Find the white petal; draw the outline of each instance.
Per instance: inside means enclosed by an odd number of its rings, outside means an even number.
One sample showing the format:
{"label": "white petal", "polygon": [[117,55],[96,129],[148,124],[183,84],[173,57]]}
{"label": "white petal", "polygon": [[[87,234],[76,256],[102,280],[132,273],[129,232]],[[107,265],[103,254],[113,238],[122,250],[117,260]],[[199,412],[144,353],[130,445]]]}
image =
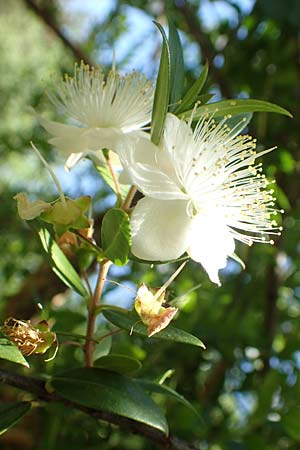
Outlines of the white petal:
{"label": "white petal", "polygon": [[156,260],[164,261],[178,258],[186,251],[188,244],[188,234],[191,220],[186,213],[187,201],[161,201],[146,197],[139,201],[133,212],[131,221],[132,239],[132,253],[141,259],[157,261]]}
{"label": "white petal", "polygon": [[235,245],[233,237],[221,216],[213,212],[209,215],[198,214],[192,221],[189,234],[190,240],[189,247],[187,251],[193,260],[200,262],[203,267],[207,272],[212,282],[220,285],[218,271],[226,266],[227,262],[227,257],[234,253]]}
{"label": "white petal", "polygon": [[115,151],[117,151],[118,147],[123,145],[123,141],[128,138],[118,129],[112,127],[102,128],[88,128],[62,124],[54,121],[50,121],[40,117],[40,121],[43,126],[53,137],[48,141],[54,146],[65,156],[69,155],[72,153],[92,151],[96,151],[105,148]]}
{"label": "white petal", "polygon": [[132,133],[132,140],[123,143],[124,145],[119,147],[118,152],[121,161],[126,172],[126,180],[130,177],[132,184],[136,185],[141,192],[150,197],[163,200],[186,199],[186,194],[182,192],[177,182],[176,175],[170,162],[167,156],[163,150],[154,145],[149,139],[142,137],[140,133],[135,135],[136,139],[134,139],[134,133]]}

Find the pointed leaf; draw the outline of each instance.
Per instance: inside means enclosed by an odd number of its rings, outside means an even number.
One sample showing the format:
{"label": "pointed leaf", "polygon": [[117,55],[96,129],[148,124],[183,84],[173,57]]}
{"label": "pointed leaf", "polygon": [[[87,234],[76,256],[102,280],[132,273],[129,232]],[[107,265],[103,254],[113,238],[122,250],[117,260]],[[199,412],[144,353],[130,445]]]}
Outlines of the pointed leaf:
{"label": "pointed leaf", "polygon": [[16,424],[21,418],[24,415],[28,412],[31,407],[31,402],[14,402],[0,403],[0,434],[4,433],[10,428]]}
{"label": "pointed leaf", "polygon": [[128,374],[136,371],[142,367],[141,363],[137,359],[123,355],[115,354],[109,354],[98,359],[94,362],[94,366],[97,367],[115,372],[122,374]]}
{"label": "pointed leaf", "polygon": [[169,34],[168,38],[170,54],[170,111],[173,111],[176,107],[176,103],[181,99],[184,83],[184,67],[183,52],[182,47],[177,29],[169,17],[168,21],[169,29]]}
{"label": "pointed leaf", "polygon": [[199,417],[199,414],[192,404],[181,395],[173,389],[163,384],[159,384],[149,380],[141,379],[136,379],[136,382],[146,391],[150,393],[157,393],[168,396],[172,398],[180,403],[184,405],[191,410]]}
{"label": "pointed leaf", "polygon": [[193,113],[193,120],[199,120],[203,115],[210,114],[214,114],[214,117],[218,117],[222,116],[229,115],[241,114],[247,112],[270,112],[282,114],[287,116],[292,117],[291,113],[285,109],[279,106],[265,101],[253,99],[235,99],[233,100],[226,100],[222,101],[199,106],[194,113],[192,109],[180,114],[185,116],[183,117],[188,117]]}
{"label": "pointed leaf", "polygon": [[[147,337],[147,327],[143,324],[141,322],[138,316],[135,312],[126,310],[110,310],[106,309],[102,311],[107,320],[122,329]],[[204,348],[206,347],[201,340],[187,332],[183,330],[177,328],[171,325],[170,324],[167,328],[159,332],[150,338],[148,339],[160,339],[173,341],[197,346]]]}
{"label": "pointed leaf", "polygon": [[125,376],[112,372],[95,368],[81,368],[71,370],[53,378],[51,384],[62,397],[87,407],[93,408],[97,410],[106,411],[144,423],[161,431],[166,434],[168,433],[168,426],[164,416],[158,407],[149,396],[147,396],[136,382]]}
{"label": "pointed leaf", "polygon": [[28,363],[19,349],[14,343],[9,340],[5,338],[0,338],[0,358],[14,363],[20,364],[28,368],[29,364]]}
{"label": "pointed leaf", "polygon": [[127,263],[130,246],[131,245],[130,226],[129,218],[124,210],[118,208],[114,208],[107,211],[103,219],[101,231],[101,238],[104,255],[116,265],[123,265]]}
{"label": "pointed leaf", "polygon": [[185,95],[175,111],[175,114],[179,114],[187,110],[193,106],[198,99],[199,101],[199,94],[201,91],[206,80],[208,73],[208,64],[206,63],[199,77]]}
{"label": "pointed leaf", "polygon": [[85,288],[79,276],[72,265],[64,254],[59,247],[55,240],[51,235],[47,228],[43,226],[37,221],[33,225],[34,229],[38,232],[40,238],[44,249],[47,253],[49,264],[55,274],[69,287],[73,289],[80,295],[87,299],[88,293]]}
{"label": "pointed leaf", "polygon": [[154,144],[158,145],[160,141],[164,126],[166,116],[168,109],[170,90],[170,52],[167,38],[164,30],[162,26],[158,23],[154,22],[157,27],[161,33],[163,38],[162,50],[159,69],[156,84],[153,107],[151,123],[152,123],[151,132],[151,139]]}

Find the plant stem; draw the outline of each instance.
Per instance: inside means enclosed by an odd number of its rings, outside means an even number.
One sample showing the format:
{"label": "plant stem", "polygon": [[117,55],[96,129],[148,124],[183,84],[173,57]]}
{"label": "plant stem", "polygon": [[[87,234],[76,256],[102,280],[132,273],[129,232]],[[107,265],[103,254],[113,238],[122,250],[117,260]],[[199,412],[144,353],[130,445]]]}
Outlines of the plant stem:
{"label": "plant stem", "polygon": [[129,209],[132,201],[137,190],[136,186],[132,185],[129,190],[125,200],[124,201],[122,205],[122,209],[126,211],[127,210]]}
{"label": "plant stem", "polygon": [[88,320],[86,336],[85,355],[85,362],[87,367],[93,367],[93,354],[95,343],[93,339],[94,329],[95,325],[97,308],[99,304],[102,294],[105,280],[110,266],[112,264],[110,260],[105,260],[102,264],[99,271],[97,282],[94,293],[89,306],[88,316]]}
{"label": "plant stem", "polygon": [[112,179],[114,183],[117,195],[121,197],[121,195],[120,186],[114,169],[110,159],[109,152],[107,156],[105,156],[107,164],[108,167],[112,177]]}

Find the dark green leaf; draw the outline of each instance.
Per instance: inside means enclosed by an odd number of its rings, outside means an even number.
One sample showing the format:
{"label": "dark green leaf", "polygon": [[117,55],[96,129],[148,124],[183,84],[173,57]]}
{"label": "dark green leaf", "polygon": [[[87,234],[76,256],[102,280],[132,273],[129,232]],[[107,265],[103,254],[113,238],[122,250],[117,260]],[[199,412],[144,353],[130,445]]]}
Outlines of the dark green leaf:
{"label": "dark green leaf", "polygon": [[210,114],[214,114],[214,117],[218,117],[227,115],[231,115],[240,114],[248,112],[270,112],[282,114],[287,116],[292,117],[291,113],[290,113],[285,109],[279,106],[265,101],[252,99],[236,99],[234,100],[226,100],[222,101],[199,106],[194,113],[192,109],[181,114],[185,117],[189,117],[193,113],[193,120],[199,120],[203,115]]}
{"label": "dark green leaf", "polygon": [[143,391],[137,383],[127,377],[110,371],[93,368],[80,368],[68,371],[52,379],[52,386],[65,398],[81,405],[99,410],[106,411],[144,423],[161,431],[166,434],[168,433],[168,426],[164,416],[156,404]]}
{"label": "dark green leaf", "polygon": [[[142,324],[137,314],[133,311],[123,310],[125,312],[114,310],[110,310],[106,309],[102,311],[105,317],[112,323],[122,329],[124,329],[143,336],[147,336],[147,330],[146,325]],[[197,346],[204,348],[205,347],[202,341],[196,337],[185,331],[177,328],[171,325],[166,328],[148,339],[160,339],[173,341]]]}
{"label": "dark green leaf", "polygon": [[296,406],[292,408],[282,417],[282,424],[285,430],[290,437],[295,440],[299,442],[300,442],[300,406]]}
{"label": "dark green leaf", "polygon": [[175,111],[175,114],[179,114],[193,107],[194,103],[198,100],[199,93],[200,93],[206,80],[208,72],[208,64],[206,63],[199,77],[185,95]]}
{"label": "dark green leaf", "polygon": [[124,355],[114,354],[110,354],[97,359],[94,363],[95,367],[98,367],[104,369],[109,370],[123,374],[128,374],[136,371],[141,368],[141,363],[136,359]]}
{"label": "dark green leaf", "polygon": [[183,88],[184,82],[184,67],[183,52],[178,32],[172,21],[168,18],[169,30],[169,34],[168,38],[170,54],[170,111],[172,111],[176,108],[176,104],[180,99],[182,95]]}
{"label": "dark green leaf", "polygon": [[26,360],[17,346],[9,340],[5,338],[0,338],[0,358],[15,363],[20,364],[28,368],[29,366],[28,362]]}
{"label": "dark green leaf", "polygon": [[191,410],[199,417],[199,414],[192,404],[181,395],[171,388],[170,387],[163,384],[159,384],[149,380],[140,379],[136,379],[136,383],[137,381],[143,389],[150,393],[157,393],[168,396],[172,398],[180,403],[184,405]]}
{"label": "dark green leaf", "polygon": [[43,247],[47,254],[50,266],[55,274],[69,287],[75,290],[77,293],[85,298],[88,298],[88,293],[85,288],[79,276],[72,265],[64,254],[59,247],[55,240],[51,235],[47,228],[42,226],[38,221],[34,221],[33,227],[38,233],[42,243]]}
{"label": "dark green leaf", "polygon": [[0,403],[0,434],[4,433],[21,419],[21,417],[27,413],[31,407],[31,402],[14,402]]}
{"label": "dark green leaf", "polygon": [[127,263],[130,246],[131,245],[130,226],[129,217],[123,209],[115,208],[107,211],[103,219],[101,231],[101,238],[104,255],[116,265],[123,265]]}
{"label": "dark green leaf", "polygon": [[160,141],[164,126],[166,115],[168,110],[170,90],[170,52],[167,38],[164,30],[162,26],[158,23],[154,22],[158,28],[162,35],[163,39],[162,50],[159,69],[156,84],[153,107],[151,123],[152,123],[151,132],[151,139],[154,144],[158,145]]}

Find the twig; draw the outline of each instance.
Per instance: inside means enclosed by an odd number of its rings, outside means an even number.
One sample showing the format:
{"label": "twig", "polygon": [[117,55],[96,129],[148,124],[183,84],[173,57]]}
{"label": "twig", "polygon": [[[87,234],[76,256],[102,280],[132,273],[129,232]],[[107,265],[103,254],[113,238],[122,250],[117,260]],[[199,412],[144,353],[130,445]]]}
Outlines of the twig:
{"label": "twig", "polygon": [[126,211],[127,210],[129,209],[133,199],[135,195],[137,190],[136,186],[132,185],[129,190],[125,200],[124,201],[122,207],[122,209]]}
{"label": "twig", "polygon": [[159,446],[160,448],[168,450],[195,450],[200,449],[172,435],[166,436],[160,431],[145,424],[112,413],[83,406],[71,401],[65,399],[55,392],[50,393],[45,389],[44,382],[41,380],[30,377],[27,377],[1,369],[0,370],[0,382],[23,390],[31,393],[39,399],[48,402],[59,402],[68,407],[74,408],[83,412],[97,419],[103,420],[112,424],[117,425],[128,430],[134,434],[138,434],[147,438]]}
{"label": "twig", "polygon": [[104,284],[109,268],[112,263],[108,260],[105,260],[102,264],[99,272],[96,287],[92,298],[89,307],[88,320],[86,336],[87,339],[85,347],[85,362],[87,367],[92,367],[93,363],[93,353],[95,344],[93,340],[94,329],[95,325],[97,308],[99,304],[103,290]]}

